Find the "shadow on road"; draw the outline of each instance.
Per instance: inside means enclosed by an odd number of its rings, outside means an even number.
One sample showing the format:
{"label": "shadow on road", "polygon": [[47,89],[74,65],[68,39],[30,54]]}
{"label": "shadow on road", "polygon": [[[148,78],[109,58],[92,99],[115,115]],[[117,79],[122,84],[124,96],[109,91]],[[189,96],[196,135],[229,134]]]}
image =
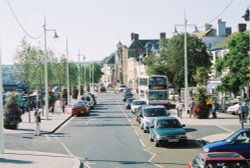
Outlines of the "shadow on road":
{"label": "shadow on road", "polygon": [[201,148],[200,144],[196,142],[198,141],[194,139],[188,139],[186,144],[184,143],[168,143],[162,144],[162,147],[166,148],[175,149],[194,149]]}

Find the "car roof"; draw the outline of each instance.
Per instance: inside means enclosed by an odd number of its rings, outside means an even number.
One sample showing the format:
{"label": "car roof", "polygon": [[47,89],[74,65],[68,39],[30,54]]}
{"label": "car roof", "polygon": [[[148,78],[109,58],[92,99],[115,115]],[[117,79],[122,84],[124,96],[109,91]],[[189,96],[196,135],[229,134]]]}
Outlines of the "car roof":
{"label": "car roof", "polygon": [[207,153],[203,152],[205,153],[200,153],[200,155],[201,155],[207,160],[247,160],[244,157],[239,154],[235,152],[209,152]]}
{"label": "car roof", "polygon": [[159,120],[174,120],[172,119],[179,120],[177,118],[170,116],[164,117],[166,116],[160,116],[162,117],[157,117],[154,119],[158,121]]}
{"label": "car roof", "polygon": [[154,105],[156,106],[152,105],[148,105],[143,108],[145,109],[147,109],[152,108],[150,109],[155,108],[166,108],[162,105]]}

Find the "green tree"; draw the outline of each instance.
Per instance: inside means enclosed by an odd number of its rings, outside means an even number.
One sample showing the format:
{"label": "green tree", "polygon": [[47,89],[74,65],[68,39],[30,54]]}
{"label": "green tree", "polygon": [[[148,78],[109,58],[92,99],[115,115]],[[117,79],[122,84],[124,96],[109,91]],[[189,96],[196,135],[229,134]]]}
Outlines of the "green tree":
{"label": "green tree", "polygon": [[[156,62],[152,64],[147,63],[148,60],[145,61],[152,73],[158,74],[162,74],[168,76],[170,83],[177,88],[181,88],[184,87],[184,34],[179,34],[174,36],[170,39],[162,41],[160,43],[161,48],[159,57],[155,56],[153,58],[149,58],[149,62]],[[193,35],[187,34],[187,42],[188,74],[188,78],[189,86],[196,86],[196,81],[194,78],[196,71],[197,67],[203,67],[210,71],[211,63],[212,56],[207,52],[205,45],[198,37]]]}
{"label": "green tree", "polygon": [[[23,38],[18,48],[14,57],[15,71],[15,72],[17,79],[23,83],[27,84],[29,88],[29,86],[32,80],[32,75],[31,70],[30,70],[33,65],[33,60],[36,56],[36,50],[35,48],[31,46],[31,44],[27,42],[25,38]],[[27,89],[26,92],[28,91]]]}
{"label": "green tree", "polygon": [[228,52],[222,58],[218,59],[215,65],[217,71],[222,75],[221,82],[222,82],[218,89],[223,92],[228,92],[232,93],[236,96],[239,92],[240,88],[244,86],[248,86],[249,88],[250,82],[249,84],[250,78],[250,57],[249,48],[250,50],[249,41],[250,31],[246,31],[248,32],[242,32],[236,33],[229,37],[228,41],[227,42],[227,46]]}

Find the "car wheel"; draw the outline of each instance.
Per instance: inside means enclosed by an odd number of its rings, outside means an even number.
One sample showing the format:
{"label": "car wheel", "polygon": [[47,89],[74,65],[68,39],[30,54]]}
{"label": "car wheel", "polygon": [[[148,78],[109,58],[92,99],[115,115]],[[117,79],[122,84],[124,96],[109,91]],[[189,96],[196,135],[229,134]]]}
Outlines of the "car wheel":
{"label": "car wheel", "polygon": [[159,141],[155,139],[154,141],[154,145],[155,147],[159,147]]}
{"label": "car wheel", "polygon": [[154,142],[154,140],[151,135],[152,134],[149,135],[150,141],[150,142]]}

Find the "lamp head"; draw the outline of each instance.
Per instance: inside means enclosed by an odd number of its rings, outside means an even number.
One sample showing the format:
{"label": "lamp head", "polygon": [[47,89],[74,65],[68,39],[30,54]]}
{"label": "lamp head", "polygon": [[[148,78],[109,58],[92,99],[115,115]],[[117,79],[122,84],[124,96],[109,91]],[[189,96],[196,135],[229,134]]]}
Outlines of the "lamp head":
{"label": "lamp head", "polygon": [[178,34],[178,32],[176,28],[176,27],[175,25],[173,34]]}
{"label": "lamp head", "polygon": [[198,33],[199,32],[197,26],[195,26],[195,28],[194,33]]}
{"label": "lamp head", "polygon": [[56,31],[54,33],[54,37],[52,38],[59,38],[59,37]]}

